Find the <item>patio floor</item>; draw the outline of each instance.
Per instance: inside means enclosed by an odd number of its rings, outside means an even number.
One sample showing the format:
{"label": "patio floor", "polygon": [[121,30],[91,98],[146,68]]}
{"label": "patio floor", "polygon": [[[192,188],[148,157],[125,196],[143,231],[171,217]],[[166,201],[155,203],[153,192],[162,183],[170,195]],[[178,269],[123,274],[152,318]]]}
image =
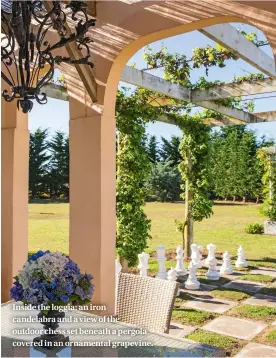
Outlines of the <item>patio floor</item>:
{"label": "patio floor", "polygon": [[[200,290],[196,291],[189,291],[185,289],[183,284],[181,284],[181,296],[177,299],[173,316],[171,334],[178,337],[184,337],[205,343],[212,344],[213,340],[217,341],[220,348],[226,341],[226,355],[240,357],[254,357],[260,356],[260,352],[265,352],[265,356],[276,357],[276,328],[275,324],[276,312],[276,269],[268,268],[261,268],[259,269],[237,272],[232,275],[227,275],[228,282],[222,279],[221,282],[215,281],[211,291],[209,285],[201,285]],[[200,278],[204,281],[202,272]],[[190,313],[192,319],[187,318]],[[208,284],[213,285],[209,281]]]}

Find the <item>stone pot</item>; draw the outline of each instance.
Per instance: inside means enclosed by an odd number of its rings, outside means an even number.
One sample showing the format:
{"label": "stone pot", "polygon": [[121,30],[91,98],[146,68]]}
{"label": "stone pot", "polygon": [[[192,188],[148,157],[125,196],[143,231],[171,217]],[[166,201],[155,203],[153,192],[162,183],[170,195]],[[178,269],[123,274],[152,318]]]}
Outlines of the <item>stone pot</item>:
{"label": "stone pot", "polygon": [[269,235],[276,235],[276,221],[271,221],[269,220],[264,222],[264,234]]}

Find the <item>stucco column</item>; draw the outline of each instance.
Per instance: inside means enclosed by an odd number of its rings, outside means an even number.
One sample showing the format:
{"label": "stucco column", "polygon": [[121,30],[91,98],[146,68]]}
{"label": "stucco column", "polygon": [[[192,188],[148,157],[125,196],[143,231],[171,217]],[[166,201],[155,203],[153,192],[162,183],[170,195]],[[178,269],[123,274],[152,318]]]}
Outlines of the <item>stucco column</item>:
{"label": "stucco column", "polygon": [[1,265],[2,287],[2,302],[7,302],[10,298],[9,291],[13,282],[13,278],[26,261],[28,252],[28,178],[29,156],[29,143],[28,116],[17,110],[16,101],[9,103],[2,99],[2,107],[1,111],[2,117],[2,124],[1,133],[2,139],[1,148],[2,152],[1,157],[2,162],[1,169],[2,180],[1,197],[2,212],[1,210],[2,226],[1,230],[2,236],[2,261]]}
{"label": "stucco column", "polygon": [[107,314],[114,314],[115,298],[115,251],[116,229],[116,213],[115,209],[116,201],[116,149],[115,142],[116,134],[114,118],[108,118],[94,112],[76,100],[70,98],[70,227],[69,247],[70,257],[77,262],[82,270],[92,274],[94,278],[95,292],[92,300],[93,304],[107,305]]}

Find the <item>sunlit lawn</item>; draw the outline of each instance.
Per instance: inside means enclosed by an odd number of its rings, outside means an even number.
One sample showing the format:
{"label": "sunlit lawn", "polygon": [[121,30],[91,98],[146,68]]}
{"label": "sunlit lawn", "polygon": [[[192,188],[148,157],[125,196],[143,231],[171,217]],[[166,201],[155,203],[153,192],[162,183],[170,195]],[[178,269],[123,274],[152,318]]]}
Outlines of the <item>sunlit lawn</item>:
{"label": "sunlit lawn", "polygon": [[[243,245],[248,259],[263,259],[267,257],[271,259],[276,258],[276,236],[252,235],[245,233],[244,229],[247,224],[251,222],[257,222],[262,223],[264,219],[260,218],[257,205],[251,204],[240,204],[234,205],[223,203],[214,206],[214,214],[211,218],[195,224],[195,243],[205,246],[211,242],[217,245],[217,250],[220,251],[228,250],[234,256],[239,245]],[[48,204],[29,204],[29,251],[35,251],[39,249],[46,250],[57,250],[68,253],[69,211],[69,204],[62,203]],[[181,242],[181,234],[176,231],[174,222],[175,218],[182,219],[184,212],[184,205],[181,203],[148,203],[146,206],[146,212],[148,216],[152,221],[152,239],[149,243],[149,247],[148,251],[155,251],[159,242],[162,242],[166,249],[175,249]]]}

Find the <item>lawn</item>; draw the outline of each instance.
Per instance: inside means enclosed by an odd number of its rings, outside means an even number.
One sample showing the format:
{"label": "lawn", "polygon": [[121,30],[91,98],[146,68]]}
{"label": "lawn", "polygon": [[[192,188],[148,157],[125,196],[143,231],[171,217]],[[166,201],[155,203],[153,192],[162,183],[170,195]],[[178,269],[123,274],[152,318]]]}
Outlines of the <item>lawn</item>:
{"label": "lawn", "polygon": [[[257,235],[252,235],[245,233],[244,229],[247,224],[251,222],[257,222],[261,223],[264,221],[259,215],[259,209],[258,205],[252,204],[244,204],[238,203],[234,205],[225,202],[214,205],[214,214],[211,218],[195,224],[194,232],[195,234],[195,242],[205,247],[209,243],[213,243],[217,245],[217,250],[220,251],[228,250],[231,255],[235,255],[239,244],[244,247],[247,258],[254,264],[254,260],[260,260],[260,264],[267,258],[275,262],[276,250],[275,237],[271,236]],[[69,211],[69,204],[63,203],[47,203],[45,204],[29,204],[29,251],[34,251],[40,249],[59,250],[68,254]],[[148,216],[152,221],[152,239],[149,243],[149,252],[155,251],[159,242],[162,242],[167,250],[171,249],[175,250],[178,245],[181,244],[181,234],[176,231],[174,222],[175,218],[183,219],[184,211],[184,207],[183,203],[147,203],[145,210]]]}

